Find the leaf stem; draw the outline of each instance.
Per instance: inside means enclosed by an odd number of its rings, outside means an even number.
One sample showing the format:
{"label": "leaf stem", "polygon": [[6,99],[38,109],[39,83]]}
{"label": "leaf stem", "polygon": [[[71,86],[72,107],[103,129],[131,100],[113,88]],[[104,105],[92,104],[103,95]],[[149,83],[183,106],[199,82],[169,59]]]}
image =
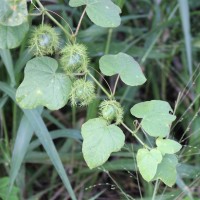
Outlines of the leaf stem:
{"label": "leaf stem", "polygon": [[122,122],[122,124],[121,122],[122,126],[130,132],[143,146],[148,149],[151,150],[151,148],[142,141],[136,134],[140,127],[138,128],[134,131],[131,130],[127,125]]}
{"label": "leaf stem", "polygon": [[104,54],[108,54],[109,52],[111,41],[113,29],[111,27],[108,32],[108,35],[106,45]]}
{"label": "leaf stem", "polygon": [[113,96],[106,91],[106,90],[99,82],[89,71],[88,74],[99,87],[99,89],[100,87],[102,91],[106,94],[109,99],[113,98],[111,97]]}
{"label": "leaf stem", "polygon": [[66,36],[66,37],[71,39],[71,34],[57,21],[45,8],[41,3],[39,0],[36,0],[36,1],[38,5],[41,9],[43,13],[44,13],[58,26],[62,29]]}
{"label": "leaf stem", "polygon": [[156,200],[155,199],[157,192],[159,184],[160,183],[159,180],[156,180],[156,182],[154,188],[153,197],[152,195],[152,200]]}
{"label": "leaf stem", "polygon": [[119,81],[120,75],[119,77],[119,73],[116,79],[115,83],[112,94],[113,94],[114,97],[116,91],[117,85]]}
{"label": "leaf stem", "polygon": [[76,31],[73,36],[76,37],[78,34],[82,21],[84,16],[86,12],[86,6],[80,18]]}

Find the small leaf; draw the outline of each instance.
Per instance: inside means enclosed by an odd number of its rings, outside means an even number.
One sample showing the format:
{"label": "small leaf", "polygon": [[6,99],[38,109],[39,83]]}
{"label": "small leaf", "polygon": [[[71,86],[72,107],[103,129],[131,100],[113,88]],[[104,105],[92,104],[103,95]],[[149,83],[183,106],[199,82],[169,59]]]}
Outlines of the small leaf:
{"label": "small leaf", "polygon": [[29,29],[29,25],[28,23],[24,23],[18,26],[12,27],[13,26],[8,26],[0,25],[0,48],[3,49],[12,49],[18,47],[21,43]]}
{"label": "small leaf", "polygon": [[157,148],[163,155],[166,154],[172,154],[176,153],[180,150],[182,146],[177,142],[173,140],[167,139],[158,138],[156,141]]}
{"label": "small leaf", "polygon": [[145,180],[149,182],[150,181],[153,179],[156,173],[158,164],[162,161],[162,156],[161,152],[156,149],[153,149],[150,151],[146,149],[139,149],[136,157],[137,163],[137,165],[142,176]]}
{"label": "small leaf", "polygon": [[86,12],[88,16],[91,20],[94,23],[99,26],[106,27],[116,27],[120,25],[121,21],[120,15],[119,14],[121,13],[121,9],[110,0],[70,0],[69,5],[72,7],[76,7],[84,5],[86,5]]}
{"label": "small leaf", "polygon": [[26,0],[0,0],[0,14],[1,12],[0,19],[0,24],[4,25],[5,26],[17,26],[27,21],[28,12],[27,9],[27,5]]}
{"label": "small leaf", "polygon": [[106,162],[110,156],[112,152],[116,152],[120,150],[123,146],[125,141],[125,137],[121,129],[119,128],[115,125],[107,125],[107,121],[101,118],[96,118],[90,120],[84,124],[83,125],[82,127],[83,145],[82,149],[84,158],[86,162],[90,169],[100,166]]}
{"label": "small leaf", "polygon": [[25,71],[25,77],[23,81],[17,90],[16,99],[19,104],[23,108],[28,109],[32,109],[38,106],[45,106],[51,110],[57,110],[63,107],[68,101],[71,89],[71,82],[68,76],[62,73],[56,73],[57,67],[58,69],[58,64],[56,60],[48,57],[38,57],[29,61],[26,66]]}
{"label": "small leaf", "polygon": [[163,157],[162,161],[158,166],[156,174],[154,178],[154,180],[160,179],[161,180],[167,185],[170,187],[171,187],[175,184],[177,175],[176,167],[178,163],[178,161],[176,155],[173,155],[167,154]]}
{"label": "small leaf", "polygon": [[170,130],[171,123],[177,118],[173,115],[168,112],[172,112],[172,109],[168,103],[164,101],[156,100],[151,100],[153,101],[148,101],[136,104],[136,105],[131,108],[131,114],[136,117],[139,118],[143,118],[141,122],[142,127],[150,136],[157,137],[165,137],[169,134]]}
{"label": "small leaf", "polygon": [[[1,178],[0,179],[0,199],[1,199],[5,200],[7,197],[8,188],[9,184],[9,177],[3,177]],[[9,200],[19,200],[18,196],[19,190],[18,188],[14,186],[11,191],[8,197],[9,197]]]}
{"label": "small leaf", "polygon": [[100,69],[103,74],[107,76],[112,76],[116,74],[119,74],[121,79],[124,83],[128,85],[133,86],[141,85],[146,82],[146,79],[139,65],[132,57],[128,55],[123,53],[120,53],[116,55],[106,55],[101,58],[99,62],[100,62]]}

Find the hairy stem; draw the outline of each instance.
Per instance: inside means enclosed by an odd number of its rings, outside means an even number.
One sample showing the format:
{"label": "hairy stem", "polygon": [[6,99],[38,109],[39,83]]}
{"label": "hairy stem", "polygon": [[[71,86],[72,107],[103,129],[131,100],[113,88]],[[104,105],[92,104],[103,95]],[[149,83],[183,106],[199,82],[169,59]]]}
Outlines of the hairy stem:
{"label": "hairy stem", "polygon": [[57,21],[45,8],[40,2],[41,1],[37,0],[36,1],[38,5],[42,11],[44,13],[58,26],[62,29],[66,36],[66,37],[71,39],[71,34]]}
{"label": "hairy stem", "polygon": [[120,76],[118,75],[116,79],[115,83],[112,94],[113,94],[114,97],[116,91],[117,85],[119,81]]}
{"label": "hairy stem", "polygon": [[99,87],[99,89],[100,87],[102,91],[106,94],[109,99],[113,98],[111,97],[113,96],[109,94],[106,90],[99,82],[89,71],[88,74]]}
{"label": "hairy stem", "polygon": [[74,36],[75,38],[78,34],[82,21],[86,12],[86,6],[80,18],[76,31],[74,34]]}
{"label": "hairy stem", "polygon": [[123,127],[129,131],[141,144],[146,148],[150,150],[152,149],[142,141],[136,134],[136,132],[139,130],[137,129],[134,131],[131,130],[127,125],[122,122],[123,123],[121,123]]}

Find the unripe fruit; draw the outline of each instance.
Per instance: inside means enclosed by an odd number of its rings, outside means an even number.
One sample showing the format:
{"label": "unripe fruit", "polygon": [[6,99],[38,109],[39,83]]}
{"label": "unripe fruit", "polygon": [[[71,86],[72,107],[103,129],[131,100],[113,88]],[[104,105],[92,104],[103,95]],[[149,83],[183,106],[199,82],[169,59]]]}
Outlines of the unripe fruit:
{"label": "unripe fruit", "polygon": [[30,47],[33,51],[36,56],[51,55],[58,49],[59,43],[59,38],[57,32],[49,25],[43,24],[45,25],[40,25],[39,27],[35,28],[31,35],[30,43]]}
{"label": "unripe fruit", "polygon": [[115,108],[111,105],[109,105],[107,106],[102,108],[102,112],[101,110],[103,118],[110,121],[114,120],[116,116],[116,112]]}
{"label": "unripe fruit", "polygon": [[77,73],[86,72],[89,61],[87,54],[87,50],[85,46],[84,45],[75,43],[76,44],[69,44],[62,50],[61,55],[62,53],[61,60],[61,64],[65,72],[69,74],[73,73]]}
{"label": "unripe fruit", "polygon": [[102,117],[110,123],[113,121],[115,121],[116,124],[120,124],[122,122],[123,118],[123,109],[119,103],[117,101],[113,100],[106,100],[102,102],[99,107],[100,109],[100,113]]}
{"label": "unripe fruit", "polygon": [[87,81],[83,79],[77,79],[73,84],[72,90],[71,93],[71,102],[72,106],[76,106],[77,105],[82,106],[86,106],[90,104],[95,97],[95,88],[94,84],[90,81]]}

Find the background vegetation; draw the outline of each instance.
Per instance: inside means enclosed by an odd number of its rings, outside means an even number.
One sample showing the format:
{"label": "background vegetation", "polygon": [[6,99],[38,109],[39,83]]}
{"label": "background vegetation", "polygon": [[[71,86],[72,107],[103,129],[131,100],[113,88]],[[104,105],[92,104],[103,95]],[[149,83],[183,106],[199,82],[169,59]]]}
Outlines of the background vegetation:
{"label": "background vegetation", "polygon": [[[128,88],[122,84],[118,85],[116,94],[119,101],[123,104],[125,112],[125,121],[131,128],[133,119],[129,112],[130,107],[138,102],[153,99],[167,100],[176,111],[177,119],[172,125],[171,136],[182,143],[183,147],[179,155],[178,175],[176,185],[172,188],[165,187],[163,184],[147,183],[138,175],[135,162],[135,153],[139,146],[130,134],[126,134],[126,145],[120,153],[115,153],[109,161],[102,167],[90,171],[83,160],[81,149],[81,140],[80,127],[85,120],[97,117],[99,100],[105,97],[98,91],[98,100],[86,107],[71,110],[69,105],[58,111],[51,112],[46,109],[40,110],[42,118],[33,112],[25,112],[25,116],[15,102],[14,95],[15,90],[23,79],[23,70],[25,65],[33,56],[28,49],[29,32],[19,48],[11,50],[0,50],[0,178],[0,194],[2,198],[8,186],[9,176],[12,184],[17,174],[15,186],[11,193],[10,200],[17,199],[23,199],[34,200],[39,199],[50,200],[69,199],[73,196],[73,192],[69,193],[64,189],[72,187],[78,199],[90,200],[95,199],[103,200],[128,199],[150,199],[154,198],[166,200],[177,199],[200,199],[200,164],[199,160],[200,136],[199,99],[200,95],[199,58],[200,39],[199,38],[200,2],[195,0],[181,0],[177,1],[157,0],[115,0],[122,9],[122,24],[118,28],[112,29],[101,28],[93,25],[87,16],[84,17],[77,40],[87,46],[91,60],[91,67],[98,69],[98,63],[100,56],[110,53],[114,54],[123,51],[136,58],[141,65],[148,82],[141,87]],[[61,24],[68,29],[66,21],[75,29],[84,8],[72,8],[68,6],[68,0],[43,0],[42,3]],[[60,157],[68,176],[63,175],[64,185],[59,177],[58,172],[62,174],[57,161],[45,136],[49,132],[55,144]],[[34,26],[41,24],[41,16],[30,16],[29,20]],[[29,2],[29,13],[37,12],[34,5]],[[32,121],[32,126],[38,127],[32,138],[33,131],[26,118]],[[106,79],[113,88],[116,77]],[[19,171],[19,161],[26,154]],[[54,25],[46,16],[44,22]],[[18,142],[18,148],[13,149],[15,142]],[[22,155],[15,155],[20,148]],[[27,147],[26,142],[31,138],[31,142]],[[46,149],[41,145],[40,140],[46,145]],[[20,134],[22,136],[16,141],[16,136]],[[147,137],[143,139],[151,144]],[[97,72],[96,77],[102,80]],[[57,28],[63,39],[61,30]],[[61,46],[67,42],[63,40]]]}

